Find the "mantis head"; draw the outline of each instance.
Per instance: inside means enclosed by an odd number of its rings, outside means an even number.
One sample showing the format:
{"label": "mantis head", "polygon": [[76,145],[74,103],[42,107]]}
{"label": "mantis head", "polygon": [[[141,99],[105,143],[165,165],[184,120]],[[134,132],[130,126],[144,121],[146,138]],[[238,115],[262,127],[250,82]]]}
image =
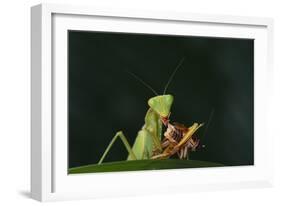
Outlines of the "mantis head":
{"label": "mantis head", "polygon": [[158,114],[162,117],[165,118],[169,116],[171,107],[174,99],[172,95],[166,94],[168,95],[160,95],[153,97],[148,100],[148,104],[150,107],[152,109]]}

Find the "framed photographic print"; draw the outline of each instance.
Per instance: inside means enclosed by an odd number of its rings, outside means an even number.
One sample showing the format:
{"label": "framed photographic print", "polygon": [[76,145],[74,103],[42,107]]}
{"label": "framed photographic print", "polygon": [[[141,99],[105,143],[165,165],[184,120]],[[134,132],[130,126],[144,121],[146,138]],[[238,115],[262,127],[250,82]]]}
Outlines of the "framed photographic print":
{"label": "framed photographic print", "polygon": [[156,193],[165,191],[170,192],[268,186],[272,185],[272,139],[268,127],[270,93],[272,72],[272,20],[267,18],[200,15],[180,13],[139,11],[44,4],[31,8],[32,40],[32,149],[31,153],[32,171],[31,192],[33,198],[41,201]]}

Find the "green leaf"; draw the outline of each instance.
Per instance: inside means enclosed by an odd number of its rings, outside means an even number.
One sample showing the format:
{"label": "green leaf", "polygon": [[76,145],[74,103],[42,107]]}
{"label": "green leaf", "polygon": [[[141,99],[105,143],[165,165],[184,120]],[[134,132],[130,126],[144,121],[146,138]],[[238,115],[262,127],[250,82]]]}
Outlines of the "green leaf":
{"label": "green leaf", "polygon": [[69,174],[89,173],[100,172],[106,172],[127,171],[150,170],[167,169],[191,168],[213,167],[217,167],[224,166],[224,165],[217,163],[203,161],[191,160],[168,159],[164,160],[145,160],[123,161],[103,163],[99,165],[95,164],[84,166],[71,168],[68,170]]}

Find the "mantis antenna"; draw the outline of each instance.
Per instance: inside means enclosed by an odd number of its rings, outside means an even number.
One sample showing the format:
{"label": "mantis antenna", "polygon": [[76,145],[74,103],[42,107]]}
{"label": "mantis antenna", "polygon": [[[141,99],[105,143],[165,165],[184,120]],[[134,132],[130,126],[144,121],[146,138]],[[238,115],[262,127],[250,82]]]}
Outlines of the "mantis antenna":
{"label": "mantis antenna", "polygon": [[139,81],[145,86],[149,89],[157,96],[158,96],[158,94],[152,87],[139,77],[133,73],[129,71],[126,71],[133,76],[133,77]]}
{"label": "mantis antenna", "polygon": [[177,71],[180,67],[184,61],[186,59],[183,57],[173,72],[170,77],[166,85],[165,86],[164,90],[163,95],[165,94],[167,90],[169,85]]}

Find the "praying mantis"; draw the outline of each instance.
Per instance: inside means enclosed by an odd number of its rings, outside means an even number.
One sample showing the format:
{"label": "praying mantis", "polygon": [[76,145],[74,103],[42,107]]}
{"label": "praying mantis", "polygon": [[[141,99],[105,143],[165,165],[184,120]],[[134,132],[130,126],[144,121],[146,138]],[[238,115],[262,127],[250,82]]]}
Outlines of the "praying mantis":
{"label": "praying mantis", "polygon": [[[188,150],[195,150],[199,143],[199,140],[193,136],[198,129],[204,125],[202,124],[194,123],[191,127],[186,127],[183,125],[175,124],[171,124],[169,118],[171,113],[171,109],[174,99],[173,95],[169,94],[166,94],[167,89],[175,74],[182,64],[184,60],[183,57],[171,75],[165,87],[162,95],[158,95],[150,86],[134,74],[131,74],[157,95],[148,100],[148,104],[149,108],[144,119],[144,125],[138,132],[132,147],[130,145],[127,139],[122,131],[118,131],[112,139],[99,161],[98,164],[102,163],[116,140],[119,138],[123,143],[128,152],[127,161],[132,160],[159,159],[166,159],[177,153],[180,159],[188,159]],[[162,131],[164,125],[168,128],[164,134],[164,138],[162,138]]]}

